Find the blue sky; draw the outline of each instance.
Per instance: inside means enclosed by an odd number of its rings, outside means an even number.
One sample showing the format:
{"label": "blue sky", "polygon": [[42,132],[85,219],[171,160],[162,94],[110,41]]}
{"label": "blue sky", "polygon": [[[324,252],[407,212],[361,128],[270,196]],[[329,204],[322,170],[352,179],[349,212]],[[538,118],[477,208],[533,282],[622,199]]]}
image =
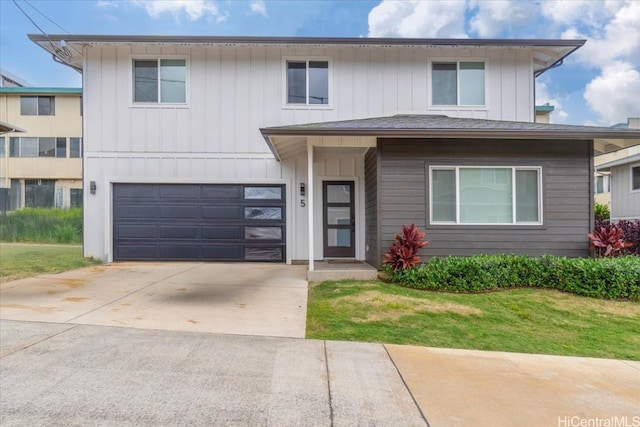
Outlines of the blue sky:
{"label": "blue sky", "polygon": [[[139,34],[304,36],[470,38],[583,38],[588,40],[586,45],[567,59],[561,67],[549,71],[537,79],[536,103],[548,102],[556,108],[551,120],[557,123],[611,125],[640,115],[640,0],[375,0],[317,0],[81,0],[69,1],[47,0],[16,0],[17,4],[48,34]],[[26,34],[39,32],[11,0],[0,0],[0,67],[36,86],[81,86],[79,73],[53,61],[47,53],[28,40]]]}

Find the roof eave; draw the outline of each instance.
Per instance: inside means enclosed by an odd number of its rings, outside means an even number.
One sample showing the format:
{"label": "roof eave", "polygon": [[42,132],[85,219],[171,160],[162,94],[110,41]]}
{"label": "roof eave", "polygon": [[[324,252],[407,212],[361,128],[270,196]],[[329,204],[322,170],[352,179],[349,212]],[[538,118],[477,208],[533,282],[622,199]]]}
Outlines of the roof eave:
{"label": "roof eave", "polygon": [[490,138],[507,139],[515,138],[520,139],[598,139],[602,138],[617,139],[640,138],[640,132],[634,132],[568,131],[546,130],[547,131],[533,130],[499,130],[493,129],[489,130],[475,129],[393,129],[389,128],[383,129],[370,128],[348,129],[312,129],[291,129],[261,128],[260,131],[264,137],[279,136],[362,136],[391,137],[405,138],[416,137],[432,139],[437,138],[473,138],[486,139]]}

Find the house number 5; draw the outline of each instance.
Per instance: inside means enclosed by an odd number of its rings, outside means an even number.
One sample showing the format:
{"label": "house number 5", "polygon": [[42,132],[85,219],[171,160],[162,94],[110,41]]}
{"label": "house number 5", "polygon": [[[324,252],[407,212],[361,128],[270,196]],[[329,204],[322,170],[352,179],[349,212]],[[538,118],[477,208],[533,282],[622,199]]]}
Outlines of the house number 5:
{"label": "house number 5", "polygon": [[300,205],[301,207],[305,207],[306,205],[305,199],[301,199],[300,201]]}

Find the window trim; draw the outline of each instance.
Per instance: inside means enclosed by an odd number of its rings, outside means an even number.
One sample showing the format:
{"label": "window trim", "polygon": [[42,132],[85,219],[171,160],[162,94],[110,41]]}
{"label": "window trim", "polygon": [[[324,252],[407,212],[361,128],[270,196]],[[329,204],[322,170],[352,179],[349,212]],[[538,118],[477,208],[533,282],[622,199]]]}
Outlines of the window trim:
{"label": "window trim", "polygon": [[633,193],[640,193],[640,187],[636,188],[634,188],[633,183],[633,169],[636,168],[640,169],[640,163],[635,163],[637,164],[631,164],[629,168],[630,182],[630,192]]}
{"label": "window trim", "polygon": [[[326,110],[333,109],[334,100],[333,81],[333,58],[325,56],[284,56],[282,60],[282,109],[311,109]],[[308,104],[309,88],[309,62],[324,61],[328,63],[328,92],[329,102],[326,104]],[[288,103],[287,64],[289,61],[294,62],[306,62],[306,91],[307,103],[294,104]]]}
{"label": "window trim", "polygon": [[[429,108],[439,109],[437,108],[449,108],[454,107],[464,109],[484,110],[488,109],[490,92],[487,90],[488,86],[488,78],[489,60],[485,57],[477,57],[479,58],[469,57],[454,58],[448,57],[436,57],[428,60],[428,99]],[[460,104],[460,62],[482,62],[484,65],[484,104]],[[456,100],[456,104],[434,104],[433,99],[433,65],[442,63],[456,63],[456,81],[457,87]]]}
{"label": "window trim", "polygon": [[[130,55],[129,58],[129,92],[129,104],[130,108],[161,108],[165,107],[172,108],[188,108],[190,104],[190,61],[188,55]],[[158,73],[160,73],[160,61],[164,59],[178,59],[185,60],[185,103],[179,103],[161,102],[161,96],[160,87],[161,81],[158,77],[158,102],[137,102],[134,100],[135,92],[134,69],[134,61],[138,60],[145,61],[156,60],[158,64]]]}
{"label": "window trim", "polygon": [[[428,216],[430,225],[439,226],[453,226],[457,227],[472,226],[507,226],[511,227],[522,226],[540,226],[544,224],[544,220],[543,215],[544,211],[543,204],[544,200],[543,191],[542,166],[538,166],[488,165],[429,165],[429,170],[427,190],[429,194],[429,201]],[[460,222],[460,202],[459,169],[511,169],[512,182],[511,183],[512,188],[511,193],[512,200],[516,201],[516,172],[519,170],[537,170],[538,178],[538,222],[528,221],[517,222],[517,207],[516,203],[512,203],[512,215],[513,221],[509,223],[466,223]],[[433,221],[433,170],[453,170],[455,174],[455,203],[456,217],[455,221]]]}

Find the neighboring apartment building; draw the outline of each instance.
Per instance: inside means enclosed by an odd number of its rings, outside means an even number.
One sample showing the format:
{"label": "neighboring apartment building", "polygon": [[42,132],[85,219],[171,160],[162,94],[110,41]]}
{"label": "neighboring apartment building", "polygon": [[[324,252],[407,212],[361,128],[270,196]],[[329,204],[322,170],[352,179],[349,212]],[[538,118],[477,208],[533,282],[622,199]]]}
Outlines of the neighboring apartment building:
{"label": "neighboring apartment building", "polygon": [[10,133],[0,136],[0,188],[8,190],[9,199],[8,208],[12,210],[28,207],[63,208],[83,206],[82,173],[82,90],[78,88],[45,88],[13,86],[0,88],[0,121],[9,123],[25,130],[20,133]]}
{"label": "neighboring apartment building", "polygon": [[[610,205],[611,220],[616,221],[624,219],[640,219],[640,145],[630,147],[620,149],[613,152],[599,155],[595,157],[595,184],[594,189],[596,202]],[[627,123],[621,123],[614,126],[616,128],[640,129],[640,118],[629,118]]]}
{"label": "neighboring apartment building", "polygon": [[85,153],[84,179],[89,189],[85,197],[84,255],[110,260],[308,261],[310,272],[318,260],[334,259],[364,261],[376,267],[401,226],[413,223],[426,230],[431,243],[420,251],[424,257],[486,253],[551,254],[586,257],[593,218],[593,158],[596,138],[640,140],[640,130],[535,123],[534,79],[583,45],[583,40],[494,40],[63,35],[29,35],[33,41],[53,54],[64,48],[63,62],[83,72]]}

